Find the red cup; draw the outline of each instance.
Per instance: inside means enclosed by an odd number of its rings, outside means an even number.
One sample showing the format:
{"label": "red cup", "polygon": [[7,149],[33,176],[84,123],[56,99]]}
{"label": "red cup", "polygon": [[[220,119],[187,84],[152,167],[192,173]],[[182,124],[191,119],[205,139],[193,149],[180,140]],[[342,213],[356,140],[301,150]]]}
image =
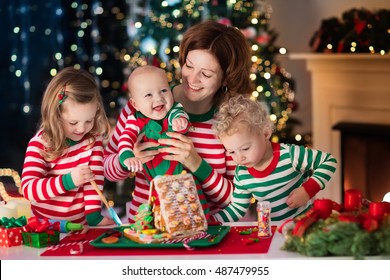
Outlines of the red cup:
{"label": "red cup", "polygon": [[371,202],[369,205],[369,215],[374,218],[380,220],[383,218],[384,214],[388,212],[388,204],[385,202]]}
{"label": "red cup", "polygon": [[361,208],[362,204],[362,195],[360,191],[359,190],[351,189],[350,190],[346,190],[344,196],[344,210],[349,211],[353,211],[358,210]]}
{"label": "red cup", "polygon": [[328,218],[330,215],[332,211],[333,205],[333,201],[329,199],[318,199],[314,201],[314,209],[318,212],[319,218],[324,219]]}

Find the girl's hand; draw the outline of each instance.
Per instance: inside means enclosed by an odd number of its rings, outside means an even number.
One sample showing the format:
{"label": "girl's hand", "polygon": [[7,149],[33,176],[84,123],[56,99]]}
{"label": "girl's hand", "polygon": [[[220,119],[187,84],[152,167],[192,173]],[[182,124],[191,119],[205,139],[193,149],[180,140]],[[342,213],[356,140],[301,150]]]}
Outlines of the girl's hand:
{"label": "girl's hand", "polygon": [[288,197],[286,201],[286,204],[291,208],[297,208],[306,205],[310,198],[309,196],[303,187],[299,187],[291,192]]}
{"label": "girl's hand", "polygon": [[71,177],[73,182],[76,186],[80,186],[91,181],[92,180],[96,179],[95,178],[94,174],[90,167],[86,165],[80,165],[76,167],[71,171]]}
{"label": "girl's hand", "polygon": [[135,157],[142,161],[142,163],[145,163],[153,159],[155,155],[159,154],[159,152],[156,148],[156,150],[145,150],[152,147],[158,147],[159,145],[158,143],[154,142],[144,142],[140,143],[145,133],[141,133],[138,137],[133,149],[133,150]]}
{"label": "girl's hand", "polygon": [[105,217],[103,217],[102,221],[97,225],[100,226],[114,225],[115,223],[112,219]]}
{"label": "girl's hand", "polygon": [[192,140],[186,136],[182,134],[174,132],[167,132],[167,135],[172,138],[159,139],[159,144],[165,145],[170,147],[159,148],[159,152],[168,153],[162,157],[166,160],[171,161],[177,161],[183,164],[189,171],[194,172],[198,169],[201,163],[202,159],[197,152],[194,147]]}

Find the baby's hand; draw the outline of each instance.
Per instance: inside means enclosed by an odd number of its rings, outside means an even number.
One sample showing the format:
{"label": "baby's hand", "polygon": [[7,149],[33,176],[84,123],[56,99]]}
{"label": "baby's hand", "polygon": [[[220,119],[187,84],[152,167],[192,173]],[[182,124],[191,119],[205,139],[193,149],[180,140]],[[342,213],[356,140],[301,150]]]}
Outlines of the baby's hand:
{"label": "baby's hand", "polygon": [[115,223],[112,219],[105,217],[103,217],[102,221],[97,225],[100,226],[114,225]]}
{"label": "baby's hand", "polygon": [[142,171],[143,169],[142,161],[139,159],[135,157],[131,158],[129,158],[125,160],[124,159],[124,164],[125,164],[129,171],[134,172]]}
{"label": "baby's hand", "polygon": [[310,198],[309,196],[303,187],[300,187],[294,190],[290,193],[288,199],[287,197],[286,204],[291,208],[297,208],[306,205]]}
{"label": "baby's hand", "polygon": [[181,117],[173,119],[172,124],[172,129],[175,131],[182,131],[186,129],[188,125],[188,120],[186,118]]}

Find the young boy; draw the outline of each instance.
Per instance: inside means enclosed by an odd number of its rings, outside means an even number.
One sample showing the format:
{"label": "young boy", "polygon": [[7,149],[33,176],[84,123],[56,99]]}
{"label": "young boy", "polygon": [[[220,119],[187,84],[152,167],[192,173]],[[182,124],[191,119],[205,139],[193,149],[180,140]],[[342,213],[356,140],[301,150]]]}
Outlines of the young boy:
{"label": "young boy", "polygon": [[213,216],[213,220],[229,222],[237,221],[244,216],[249,206],[252,195],[257,201],[271,201],[271,218],[274,222],[294,217],[304,212],[311,207],[313,198],[320,190],[324,188],[336,170],[336,161],[331,154],[291,144],[273,143],[269,140],[273,130],[273,124],[270,119],[265,105],[242,96],[238,96],[230,99],[221,105],[216,115],[216,121],[213,127],[224,146],[228,155],[230,155],[237,164],[234,181],[235,187],[231,204],[227,207]]}

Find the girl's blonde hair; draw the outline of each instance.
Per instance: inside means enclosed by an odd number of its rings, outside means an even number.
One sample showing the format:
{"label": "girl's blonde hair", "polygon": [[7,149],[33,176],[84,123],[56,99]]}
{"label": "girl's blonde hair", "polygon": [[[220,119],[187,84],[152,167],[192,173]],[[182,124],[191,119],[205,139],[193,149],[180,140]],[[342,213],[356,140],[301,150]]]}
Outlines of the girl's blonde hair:
{"label": "girl's blonde hair", "polygon": [[215,121],[213,127],[218,137],[229,135],[236,133],[238,124],[244,124],[250,131],[254,131],[256,133],[268,133],[270,137],[274,129],[274,125],[269,116],[268,108],[265,104],[241,95],[232,97],[221,104],[218,111],[215,115]]}
{"label": "girl's blonde hair", "polygon": [[[41,108],[41,123],[40,128],[43,132],[42,136],[45,143],[45,150],[43,155],[46,160],[50,161],[55,159],[62,155],[64,151],[68,146],[62,123],[63,121],[61,116],[62,112],[62,108],[61,104],[71,99],[78,103],[85,104],[95,102],[98,106],[92,130],[85,135],[85,139],[90,139],[90,145],[92,146],[96,140],[94,136],[101,135],[107,138],[110,130],[109,122],[105,113],[101,95],[97,84],[92,75],[84,70],[76,69],[72,67],[67,67],[60,71],[49,83],[44,93]],[[63,92],[64,96],[60,97]]]}

